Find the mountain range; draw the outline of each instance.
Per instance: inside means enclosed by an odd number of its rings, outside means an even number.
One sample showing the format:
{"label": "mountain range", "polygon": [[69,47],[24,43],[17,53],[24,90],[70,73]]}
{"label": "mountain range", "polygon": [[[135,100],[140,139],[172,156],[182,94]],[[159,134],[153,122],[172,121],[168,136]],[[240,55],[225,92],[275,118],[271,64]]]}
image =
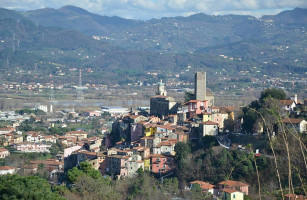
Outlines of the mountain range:
{"label": "mountain range", "polygon": [[[69,68],[76,67],[93,68],[96,73],[85,74],[89,80],[95,82],[99,81],[116,83],[125,83],[139,79],[154,82],[145,74],[149,71],[166,71],[159,76],[164,76],[168,73],[177,73],[190,65],[198,69],[216,72],[227,69],[229,76],[236,75],[238,71],[249,70],[256,65],[262,74],[275,75],[281,75],[285,72],[301,73],[306,71],[307,15],[307,9],[298,8],[270,16],[264,16],[260,19],[250,16],[231,15],[219,16],[212,16],[200,13],[186,17],[175,17],[156,19],[145,21],[124,19],[119,17],[110,17],[97,15],[80,8],[72,6],[66,6],[59,9],[48,8],[23,12],[19,12],[0,8],[0,70],[8,69],[11,76],[4,76],[2,80],[18,80],[22,77],[29,80],[34,80],[38,76],[28,74],[26,78],[22,75],[22,71],[31,70],[34,66],[39,74],[56,76],[63,73],[69,73]],[[182,80],[191,79],[191,74],[180,76]],[[122,76],[126,79],[114,79],[114,76]],[[57,80],[66,81],[68,80],[59,76]],[[50,80],[44,76],[40,76],[45,81]],[[221,55],[232,59],[224,59]]]}

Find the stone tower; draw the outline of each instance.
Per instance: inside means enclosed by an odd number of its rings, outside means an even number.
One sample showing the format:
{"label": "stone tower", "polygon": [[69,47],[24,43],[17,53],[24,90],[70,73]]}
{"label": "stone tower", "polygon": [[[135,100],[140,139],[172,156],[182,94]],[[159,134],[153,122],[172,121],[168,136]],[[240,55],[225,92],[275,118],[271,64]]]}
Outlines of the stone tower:
{"label": "stone tower", "polygon": [[157,90],[156,95],[167,96],[167,92],[165,88],[165,83],[162,82],[162,79],[158,84],[158,92]]}
{"label": "stone tower", "polygon": [[206,72],[196,72],[195,75],[195,100],[199,100],[202,101],[206,100]]}

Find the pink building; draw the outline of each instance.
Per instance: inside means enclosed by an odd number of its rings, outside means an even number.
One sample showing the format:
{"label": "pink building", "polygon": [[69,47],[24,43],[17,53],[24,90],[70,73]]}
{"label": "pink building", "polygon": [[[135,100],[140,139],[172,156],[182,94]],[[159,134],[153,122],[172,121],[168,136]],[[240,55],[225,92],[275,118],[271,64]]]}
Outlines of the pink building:
{"label": "pink building", "polygon": [[190,118],[195,116],[196,115],[200,114],[204,112],[207,112],[208,106],[208,102],[207,100],[203,101],[197,100],[190,100],[188,103],[188,109]]}
{"label": "pink building", "polygon": [[157,154],[153,154],[149,157],[151,157],[151,171],[154,173],[166,173],[174,169],[175,166],[174,161],[174,156],[169,156]]}
{"label": "pink building", "polygon": [[222,190],[226,188],[239,191],[245,194],[245,195],[249,195],[248,194],[249,185],[238,181],[226,180],[228,181],[225,181],[218,183],[219,190]]}

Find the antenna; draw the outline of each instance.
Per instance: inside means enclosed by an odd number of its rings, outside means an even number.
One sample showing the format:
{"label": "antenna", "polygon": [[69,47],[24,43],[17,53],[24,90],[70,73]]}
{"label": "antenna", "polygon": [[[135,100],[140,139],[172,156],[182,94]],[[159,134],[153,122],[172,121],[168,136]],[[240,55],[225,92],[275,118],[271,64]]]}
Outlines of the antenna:
{"label": "antenna", "polygon": [[15,33],[13,33],[13,52],[15,52]]}
{"label": "antenna", "polygon": [[82,71],[80,66],[79,73],[79,87],[82,87]]}
{"label": "antenna", "polygon": [[9,68],[9,58],[7,56],[7,68]]}
{"label": "antenna", "polygon": [[80,87],[76,87],[77,89],[77,97],[76,98],[80,100],[84,99],[82,85],[82,70],[80,66],[79,73],[79,85],[78,86]]}

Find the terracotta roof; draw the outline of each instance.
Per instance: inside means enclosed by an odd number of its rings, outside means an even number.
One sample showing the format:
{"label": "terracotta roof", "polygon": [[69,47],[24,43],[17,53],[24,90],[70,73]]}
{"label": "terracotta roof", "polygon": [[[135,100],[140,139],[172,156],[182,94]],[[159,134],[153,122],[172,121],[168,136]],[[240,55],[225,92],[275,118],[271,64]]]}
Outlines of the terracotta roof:
{"label": "terracotta roof", "polygon": [[60,165],[64,165],[64,164],[63,162],[59,162],[54,159],[49,159],[45,160],[40,160],[30,161],[30,164],[38,164],[51,165],[55,165],[59,166]]}
{"label": "terracotta roof", "polygon": [[292,105],[294,102],[294,100],[280,100],[280,103],[283,105]]}
{"label": "terracotta roof", "polygon": [[0,128],[0,131],[12,131],[16,130],[12,127],[9,127],[5,128]]}
{"label": "terracotta roof", "polygon": [[205,190],[213,189],[214,187],[214,185],[212,185],[209,183],[201,181],[192,181],[194,182],[190,182],[190,184],[199,184],[202,189]]}
{"label": "terracotta roof", "polygon": [[289,200],[306,200],[307,198],[307,197],[306,197],[302,195],[290,194],[286,194],[285,196],[286,198],[284,199]]}
{"label": "terracotta roof", "polygon": [[217,125],[219,124],[211,121],[206,121],[208,122],[203,122],[199,124],[208,125]]}
{"label": "terracotta roof", "polygon": [[228,181],[224,181],[219,183],[220,185],[224,185],[234,187],[236,187],[249,186],[249,185],[242,182],[230,180],[226,180]]}
{"label": "terracotta roof", "polygon": [[72,131],[66,132],[66,135],[73,134],[89,134],[87,132],[80,130],[78,131]]}
{"label": "terracotta roof", "polygon": [[9,166],[0,166],[0,170],[11,170],[16,168]]}
{"label": "terracotta roof", "polygon": [[141,116],[139,115],[130,115],[131,120],[132,119],[135,119]]}
{"label": "terracotta roof", "polygon": [[302,122],[303,120],[304,119],[292,118],[286,118],[282,120],[283,123],[287,123],[298,124]]}
{"label": "terracotta roof", "polygon": [[38,164],[31,164],[23,166],[24,169],[34,169],[38,168]]}
{"label": "terracotta roof", "polygon": [[150,136],[146,136],[141,138],[139,139],[153,139],[155,138]]}
{"label": "terracotta roof", "polygon": [[0,148],[0,152],[3,152],[8,151],[8,150],[4,148]]}
{"label": "terracotta roof", "polygon": [[200,102],[200,100],[191,100],[187,103],[195,103]]}
{"label": "terracotta roof", "polygon": [[221,191],[231,194],[231,193],[240,192],[232,189],[226,188],[222,189]]}

